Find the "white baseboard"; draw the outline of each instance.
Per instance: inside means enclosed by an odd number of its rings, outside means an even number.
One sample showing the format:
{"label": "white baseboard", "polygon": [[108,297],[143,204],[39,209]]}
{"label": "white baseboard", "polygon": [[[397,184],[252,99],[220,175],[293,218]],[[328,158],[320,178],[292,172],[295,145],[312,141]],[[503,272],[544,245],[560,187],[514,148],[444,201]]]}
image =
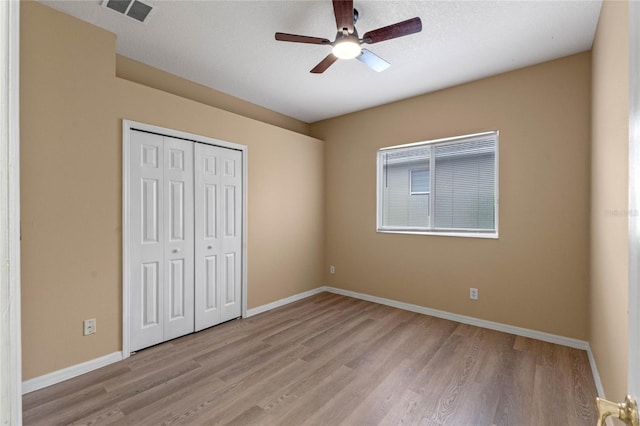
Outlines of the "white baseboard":
{"label": "white baseboard", "polygon": [[519,327],[452,313],[388,299],[355,292],[331,287],[324,287],[325,291],[369,301],[409,311],[423,314],[493,330],[499,331],[561,345],[583,350],[587,350],[589,346],[588,342],[576,339],[552,334]]}
{"label": "white baseboard", "polygon": [[285,298],[263,305],[247,310],[246,317],[250,317],[259,314],[297,301],[314,295],[323,292],[328,291],[326,287],[322,286],[314,289]]}
{"label": "white baseboard", "polygon": [[598,395],[601,399],[605,397],[604,391],[599,374],[596,364],[594,356],[590,347],[590,346],[586,349],[588,357],[592,372]]}
{"label": "white baseboard", "polygon": [[83,374],[122,360],[122,352],[115,352],[110,354],[56,371],[40,376],[22,382],[22,395],[45,387],[53,385]]}
{"label": "white baseboard", "polygon": [[312,290],[298,294],[247,310],[247,317],[259,314],[267,311],[311,296],[326,291],[393,307],[409,311],[423,314],[467,324],[548,342],[583,350],[588,350],[589,346],[588,342],[581,340],[552,334],[510,325],[499,323],[467,316],[434,309],[421,306],[342,289],[326,286],[322,286]]}

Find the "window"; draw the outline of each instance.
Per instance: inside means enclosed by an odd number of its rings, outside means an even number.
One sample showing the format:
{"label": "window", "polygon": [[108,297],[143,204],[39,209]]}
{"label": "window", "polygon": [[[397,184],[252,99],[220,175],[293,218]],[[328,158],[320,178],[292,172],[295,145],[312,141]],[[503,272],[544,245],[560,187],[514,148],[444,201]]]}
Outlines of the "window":
{"label": "window", "polygon": [[410,191],[411,195],[420,195],[429,193],[430,183],[430,173],[428,168],[424,169],[416,169],[410,170]]}
{"label": "window", "polygon": [[393,232],[485,237],[496,238],[498,217],[498,169],[498,131],[385,148],[378,150],[378,186],[377,227],[379,232]]}

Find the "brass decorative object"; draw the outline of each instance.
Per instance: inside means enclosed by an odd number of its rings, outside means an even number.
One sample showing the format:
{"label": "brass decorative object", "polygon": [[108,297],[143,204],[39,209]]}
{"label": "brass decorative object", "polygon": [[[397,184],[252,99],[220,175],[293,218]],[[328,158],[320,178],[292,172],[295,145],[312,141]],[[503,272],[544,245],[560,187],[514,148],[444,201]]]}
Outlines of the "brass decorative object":
{"label": "brass decorative object", "polygon": [[616,403],[600,398],[596,398],[596,406],[598,418],[597,422],[597,426],[601,426],[605,425],[606,417],[613,416],[618,418],[626,424],[632,426],[640,426],[637,402],[628,395],[627,395],[624,403]]}

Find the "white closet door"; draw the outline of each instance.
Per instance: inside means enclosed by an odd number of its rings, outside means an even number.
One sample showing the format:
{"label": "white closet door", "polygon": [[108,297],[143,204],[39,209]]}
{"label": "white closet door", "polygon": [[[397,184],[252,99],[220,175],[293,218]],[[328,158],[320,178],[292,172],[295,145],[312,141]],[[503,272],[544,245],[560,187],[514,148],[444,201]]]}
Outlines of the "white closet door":
{"label": "white closet door", "polygon": [[195,228],[195,330],[198,331],[217,324],[221,322],[221,313],[219,283],[219,263],[220,259],[219,250],[219,232],[218,215],[220,186],[219,165],[219,149],[210,145],[196,144],[194,148],[195,162],[195,209],[196,213]]}
{"label": "white closet door", "polygon": [[130,316],[131,350],[135,351],[194,331],[194,230],[193,189],[193,143],[146,132],[131,131],[130,199],[131,213],[130,219],[131,237]]}
{"label": "white closet door", "polygon": [[164,223],[165,244],[164,267],[164,310],[165,314],[164,335],[164,341],[190,333],[194,331],[194,249],[193,150],[194,143],[169,137],[164,137]]}
{"label": "white closet door", "polygon": [[243,175],[242,152],[235,150],[140,131],[130,130],[129,193],[130,301],[130,350],[135,351],[241,316]]}
{"label": "white closet door", "polygon": [[241,292],[242,196],[242,155],[240,151],[196,143],[195,150],[195,275],[196,279],[195,292],[195,327],[197,331],[237,317],[241,315]]}
{"label": "white closet door", "polygon": [[163,189],[164,159],[163,140],[161,136],[131,130],[130,163],[130,204],[131,208],[130,223],[130,266],[130,333],[130,344],[133,351],[162,342],[164,338],[163,314],[164,248],[165,236],[163,232],[164,214],[164,193]]}
{"label": "white closet door", "polygon": [[226,321],[241,316],[242,246],[242,172],[243,168],[241,151],[221,148],[222,152],[220,157],[222,161],[221,180],[221,205],[219,222],[222,234],[220,251],[222,263],[221,272],[221,295],[222,307],[221,320]]}

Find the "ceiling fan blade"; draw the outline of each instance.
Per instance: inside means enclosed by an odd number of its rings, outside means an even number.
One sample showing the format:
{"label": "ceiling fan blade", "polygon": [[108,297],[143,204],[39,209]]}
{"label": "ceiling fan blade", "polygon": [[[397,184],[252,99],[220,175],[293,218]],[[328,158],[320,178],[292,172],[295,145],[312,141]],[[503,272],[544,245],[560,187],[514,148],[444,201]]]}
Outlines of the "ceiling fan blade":
{"label": "ceiling fan blade", "polygon": [[324,58],[320,63],[313,68],[310,72],[313,73],[317,74],[322,73],[330,66],[339,59],[335,56],[336,55],[330,54]]}
{"label": "ceiling fan blade", "polygon": [[275,34],[275,39],[279,41],[295,42],[299,43],[318,44],[331,44],[330,40],[323,38],[314,37],[298,35],[277,32]]}
{"label": "ceiling fan blade", "polygon": [[353,0],[333,0],[334,13],[335,15],[337,29],[340,33],[345,27],[347,29],[349,34],[354,33],[354,15]]}
{"label": "ceiling fan blade", "polygon": [[362,49],[362,54],[357,57],[358,60],[364,63],[368,66],[375,71],[380,72],[385,70],[391,65],[389,63],[375,54],[370,51],[366,49]]}
{"label": "ceiling fan blade", "polygon": [[364,34],[362,38],[365,43],[371,44],[391,39],[400,37],[419,32],[422,30],[421,18],[417,17],[371,31]]}

